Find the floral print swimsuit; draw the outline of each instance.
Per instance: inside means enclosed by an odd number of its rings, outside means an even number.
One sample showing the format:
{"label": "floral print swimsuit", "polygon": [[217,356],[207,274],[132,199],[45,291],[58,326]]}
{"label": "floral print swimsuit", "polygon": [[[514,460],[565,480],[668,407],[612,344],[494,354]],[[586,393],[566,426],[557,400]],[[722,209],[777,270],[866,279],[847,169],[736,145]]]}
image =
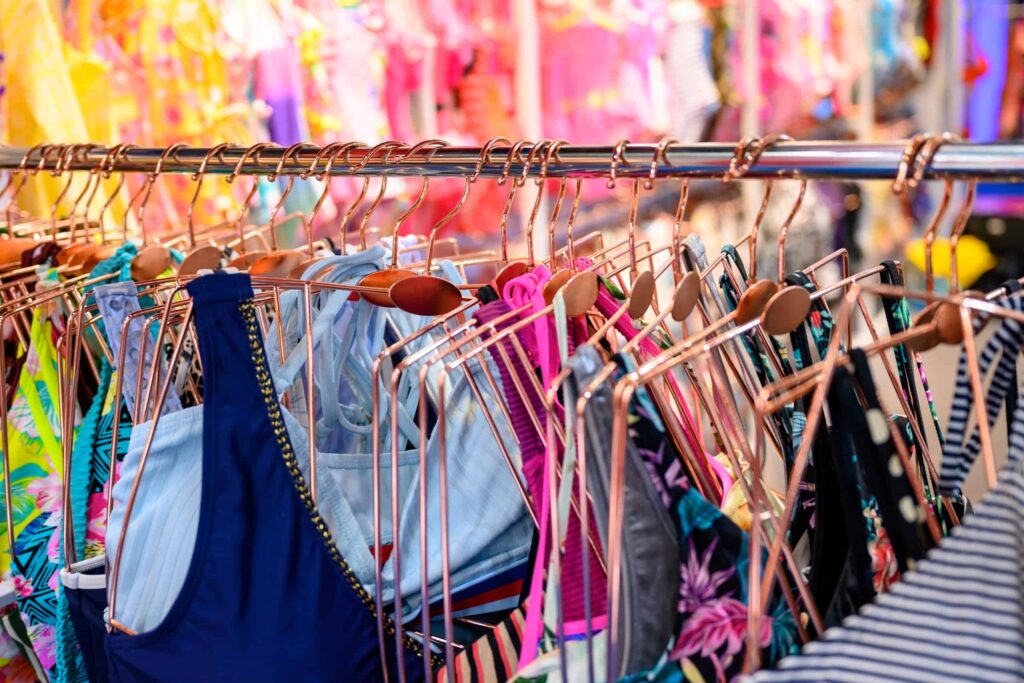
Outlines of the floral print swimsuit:
{"label": "floral print swimsuit", "polygon": [[[680,553],[680,585],[677,633],[659,670],[631,677],[631,681],[656,680],[697,681],[730,681],[741,672],[746,642],[748,602],[749,537],[741,528],[697,492],[683,473],[681,457],[666,434],[663,423],[643,387],[636,391],[629,420],[630,436],[678,526]],[[798,651],[796,623],[780,593],[775,593],[771,599],[759,638],[763,663],[769,666],[784,656]]]}
{"label": "floral print swimsuit", "polygon": [[[18,608],[41,666],[46,671],[52,671],[56,661],[55,639],[62,488],[63,466],[57,405],[58,381],[55,341],[60,333],[60,319],[56,312],[43,307],[34,311],[30,328],[30,341],[8,416],[8,453],[14,545],[11,553],[2,559],[5,576],[13,580]],[[39,282],[56,281],[56,272],[52,270]],[[6,550],[9,537],[5,532],[0,538],[0,543]]]}

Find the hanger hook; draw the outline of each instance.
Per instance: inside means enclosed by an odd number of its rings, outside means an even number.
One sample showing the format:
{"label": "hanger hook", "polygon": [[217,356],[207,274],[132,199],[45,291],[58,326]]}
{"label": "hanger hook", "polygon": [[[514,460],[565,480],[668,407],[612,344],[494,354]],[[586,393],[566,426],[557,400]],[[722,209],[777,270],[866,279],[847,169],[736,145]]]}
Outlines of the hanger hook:
{"label": "hanger hook", "polygon": [[[400,228],[409,217],[422,205],[428,190],[430,177],[425,175],[422,179],[421,187],[417,197],[406,210],[400,215],[395,224],[392,237],[392,268],[397,268],[398,262]],[[411,148],[398,160],[399,165],[408,158],[417,154],[425,148],[431,148],[427,155],[428,161],[438,149],[449,146],[448,142],[438,139],[430,139],[419,143]]]}
{"label": "hanger hook", "polygon": [[504,185],[509,177],[512,163],[514,158],[520,159],[522,157],[519,156],[521,148],[526,145],[531,143],[525,140],[521,140],[512,145],[508,153],[497,182],[498,185]]}
{"label": "hanger hook", "polygon": [[[125,157],[130,150],[137,148],[135,144],[125,143],[120,143],[110,150],[105,161],[105,169],[101,172],[104,180],[109,179],[113,172],[115,166],[119,160]],[[126,182],[126,175],[125,171],[120,171],[116,187],[109,194],[100,211],[99,218],[104,236],[106,230],[104,216],[113,203],[119,196]],[[122,229],[122,243],[126,243],[128,239],[127,230],[127,220],[134,196],[129,196],[129,201],[125,209],[125,214]]]}
{"label": "hanger hook", "polygon": [[755,136],[744,136],[737,144],[730,159],[728,167],[722,178],[722,183],[729,183],[743,176],[749,167],[748,165],[744,165],[749,149],[757,144],[760,139]]}
{"label": "hanger hook", "polygon": [[[235,226],[239,243],[239,249],[242,254],[246,254],[245,238],[243,232],[243,222],[259,186],[259,178],[258,174],[254,174],[253,182],[241,205],[235,221]],[[224,178],[228,184],[232,184],[241,172],[247,160],[251,157],[256,165],[260,166],[259,153],[265,149],[279,146],[269,142],[259,142],[244,150],[239,160],[231,172]]]}
{"label": "hanger hook", "polygon": [[[792,141],[788,135],[772,134],[759,138],[746,138],[738,145],[736,153],[730,163],[730,168],[726,175],[725,182],[744,177],[751,167],[756,164],[763,152],[771,146],[780,141]],[[764,219],[773,190],[773,180],[765,180],[765,188],[761,203],[748,237],[748,283],[756,282],[757,268],[756,248],[759,232]]]}
{"label": "hanger hook", "polygon": [[[272,251],[278,251],[278,245],[276,231],[276,219],[285,202],[293,188],[296,176],[295,174],[288,174],[286,185],[269,217],[269,232]],[[268,175],[268,181],[275,182],[278,176],[283,173],[285,165],[292,156],[305,148],[317,147],[308,142],[299,142],[288,147],[282,154],[273,172]],[[304,225],[305,231],[308,237],[308,226]],[[303,220],[305,223],[305,215],[303,214]]]}
{"label": "hanger hook", "polygon": [[[547,166],[541,162],[540,170],[535,182],[538,188],[526,227],[527,260],[531,267],[535,264],[533,240],[533,236],[535,223],[543,197],[545,182],[547,178]],[[536,155],[544,155],[554,142],[548,139],[542,139],[532,146],[526,160],[522,174],[517,181],[521,186],[526,180],[530,167],[533,163]]]}
{"label": "hanger hook", "polygon": [[23,156],[15,170],[10,176],[0,195],[1,198],[13,184],[16,176],[18,177],[18,182],[8,203],[5,210],[5,218],[9,236],[11,235],[10,229],[12,224],[12,212],[22,188],[27,181],[26,167],[31,156],[34,152],[42,150],[46,146],[43,142],[30,147]]}
{"label": "hanger hook", "polygon": [[[359,228],[360,242],[361,249],[365,251],[367,247],[366,236],[366,229],[370,219],[382,201],[386,192],[388,181],[388,175],[382,175],[379,190],[374,200],[361,219]],[[389,163],[391,155],[396,149],[405,145],[401,141],[390,140],[378,144],[369,150],[361,161],[354,167],[354,172],[359,172],[367,165],[374,156],[382,151],[384,152],[383,163]]]}
{"label": "hanger hook", "polygon": [[[949,240],[950,256],[950,292],[959,292],[959,279],[957,259],[957,250],[959,241],[964,231],[972,209],[976,195],[977,180],[972,179],[965,183],[966,190],[964,201],[954,220]],[[940,147],[950,142],[959,142],[962,138],[950,132],[945,132],[940,135],[929,137],[916,161],[913,177],[907,183],[912,187],[916,187],[923,179]],[[926,285],[928,293],[933,293],[934,277],[931,248],[939,221],[948,208],[953,192],[953,180],[947,177],[944,181],[945,186],[938,219],[933,219],[925,238],[926,258]]]}
{"label": "hanger hook", "polygon": [[[330,192],[332,178],[331,174],[335,162],[348,145],[354,145],[360,143],[341,143],[335,142],[324,146],[315,156],[309,168],[300,174],[300,178],[305,180],[313,176],[317,181],[324,183],[321,193],[305,221],[311,231],[317,215]],[[316,173],[317,167],[325,155],[328,159],[323,172]],[[313,248],[312,241],[308,240],[309,256],[313,258]]]}
{"label": "hanger hook", "polygon": [[657,175],[659,160],[669,166],[667,154],[668,146],[678,143],[678,140],[671,138],[663,138],[656,147],[653,154],[648,176],[644,184],[645,189],[649,190],[653,189],[655,180]]}
{"label": "hanger hook", "polygon": [[[339,223],[339,248],[342,255],[347,254],[346,237],[346,231],[348,223],[355,214],[365,197],[369,188],[370,176],[364,176],[361,190],[352,204],[344,213]],[[349,166],[349,173],[354,173],[357,165],[353,165],[350,158],[351,152],[356,149],[370,149],[367,145],[361,142],[355,142],[346,147],[344,163]]]}
{"label": "hanger hook", "polygon": [[549,139],[542,139],[532,144],[525,160],[523,159],[521,149],[517,154],[517,159],[524,163],[523,169],[516,181],[521,188],[524,185],[529,174],[529,170],[535,159],[535,155],[542,154],[543,152],[552,141]]}
{"label": "hanger hook", "polygon": [[[499,143],[504,143],[508,145],[512,145],[511,140],[503,136],[496,136],[491,138],[483,145],[472,176],[471,177],[471,182],[476,182],[480,175],[484,165],[490,163],[490,154],[494,147]],[[503,182],[498,183],[503,185]]]}
{"label": "hanger hook", "polygon": [[[682,267],[681,243],[682,231],[689,194],[689,177],[683,176],[681,180],[680,192],[674,216],[672,238],[673,259],[672,263],[674,279],[677,284],[683,276]],[[669,146],[678,143],[678,139],[666,138],[659,143],[652,161],[647,185],[652,188],[659,160],[666,165],[671,165],[667,155]]]}
{"label": "hanger hook", "polygon": [[[88,227],[90,223],[90,213],[92,205],[102,181],[102,174],[111,155],[111,150],[117,147],[115,144],[114,148],[109,148],[104,152],[96,166],[89,170],[89,181],[79,198],[75,200],[74,210],[76,213],[79,202],[86,191],[89,191],[88,199],[82,213],[83,224],[88,235]],[[106,244],[106,236],[103,224],[99,223],[101,244]],[[74,227],[77,228],[77,220]]]}
{"label": "hanger hook", "polygon": [[[916,135],[908,141],[901,157],[893,187],[894,193],[900,194],[908,187],[917,187],[923,179],[925,173],[935,154],[944,142],[951,140],[953,136],[949,133],[938,135],[924,133]],[[934,291],[933,248],[938,229],[948,211],[954,191],[953,179],[945,178],[943,193],[936,211],[929,222],[923,237],[924,247],[924,260],[926,291],[931,295]]]}
{"label": "hanger hook", "polygon": [[627,139],[621,139],[613,148],[610,161],[610,173],[609,178],[606,184],[609,189],[616,188],[616,181],[617,171],[619,163],[629,164],[624,155],[626,146],[631,142]]}
{"label": "hanger hook", "polygon": [[908,182],[908,174],[915,166],[915,161],[925,142],[932,136],[927,133],[921,133],[915,135],[908,141],[903,150],[897,169],[895,179],[892,186],[892,192],[897,195],[902,194],[906,189]]}
{"label": "hanger hook", "polygon": [[[82,201],[94,186],[94,180],[98,173],[99,165],[103,161],[101,156],[101,161],[95,166],[88,168],[88,175],[85,183],[82,189],[72,202],[71,210],[69,215],[70,219],[70,242],[76,241],[80,215],[79,212],[79,207]],[[83,164],[88,162],[88,155],[91,151],[100,146],[95,144],[87,144],[82,146],[77,155],[79,159]],[[87,217],[83,227],[86,239],[88,239],[88,222]],[[91,192],[94,196],[95,191]]]}
{"label": "hanger hook", "polygon": [[[111,175],[114,162],[119,156],[122,150],[127,146],[123,143],[117,143],[107,149],[97,169],[98,175],[96,186],[94,190],[94,195],[104,179],[108,179]],[[106,228],[104,221],[104,215],[107,208],[116,197],[123,185],[124,177],[122,173],[118,184],[113,193],[110,194],[101,207],[97,220],[100,227],[101,244],[106,244],[107,239]],[[91,196],[87,204],[86,213],[86,220],[88,223],[88,213],[93,197]]]}
{"label": "hanger hook", "polygon": [[[508,252],[507,229],[509,216],[519,185],[514,179],[508,192],[499,223],[500,245],[500,262],[503,268],[508,262]],[[521,139],[511,146],[499,177],[496,182],[500,186],[508,180],[513,158],[518,158],[523,146],[530,143]]]}
{"label": "hanger hook", "polygon": [[162,172],[163,165],[169,156],[173,156],[177,160],[177,151],[188,146],[186,143],[175,143],[164,149],[157,160],[156,164],[152,173],[148,175],[144,185],[145,193],[143,194],[142,201],[138,209],[138,220],[144,247],[147,243],[147,237],[144,226],[144,215],[155,181]]}
{"label": "hanger hook", "polygon": [[198,169],[190,178],[197,183],[187,212],[188,229],[190,243],[190,247],[193,251],[196,245],[195,240],[194,217],[196,204],[200,194],[207,167],[212,157],[217,154],[223,160],[222,150],[234,146],[230,143],[220,143],[209,150],[202,160]]}
{"label": "hanger hook", "polygon": [[50,154],[56,151],[58,163],[63,152],[69,146],[64,144],[55,144],[51,145],[44,145],[40,152],[40,158],[37,164],[32,168],[27,171],[33,177],[43,170]]}
{"label": "hanger hook", "polygon": [[58,157],[55,167],[50,173],[55,178],[67,173],[68,179],[52,204],[50,213],[51,221],[51,238],[55,243],[57,239],[57,232],[56,215],[60,205],[74,181],[74,175],[70,170],[70,166],[77,153],[84,147],[92,147],[96,145],[71,144],[67,146]]}
{"label": "hanger hook", "polygon": [[[631,279],[635,277],[638,272],[636,262],[636,249],[635,242],[636,224],[639,205],[639,193],[641,182],[639,178],[633,178],[627,225],[627,239],[629,247],[629,258]],[[629,140],[623,138],[615,146],[613,150],[610,174],[610,178],[607,184],[609,188],[615,188],[617,168],[619,164],[626,166],[630,165],[627,155]]]}
{"label": "hanger hook", "polygon": [[[549,235],[549,258],[552,269],[556,266],[556,249],[555,230],[558,216],[560,213],[566,192],[568,178],[563,174],[559,179],[559,185],[554,204],[550,215],[548,227]],[[549,149],[543,160],[542,167],[543,174],[547,176],[549,163],[553,161],[560,162],[559,151],[569,141],[561,140],[556,140]]]}
{"label": "hanger hook", "polygon": [[466,177],[462,193],[456,205],[437,222],[431,229],[429,235],[424,270],[424,275],[430,275],[431,271],[434,247],[435,241],[441,229],[451,221],[462,208],[467,200],[472,186],[472,182],[470,177]]}

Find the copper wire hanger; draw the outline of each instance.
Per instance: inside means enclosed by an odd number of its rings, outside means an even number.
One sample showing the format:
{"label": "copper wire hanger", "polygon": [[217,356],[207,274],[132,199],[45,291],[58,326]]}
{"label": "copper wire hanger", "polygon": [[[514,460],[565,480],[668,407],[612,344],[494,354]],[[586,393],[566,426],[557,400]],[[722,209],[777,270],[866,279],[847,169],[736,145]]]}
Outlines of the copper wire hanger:
{"label": "copper wire hanger", "polygon": [[[381,174],[379,189],[375,198],[362,217],[359,224],[359,242],[361,251],[365,251],[368,246],[366,236],[367,229],[370,219],[385,197],[388,183],[388,174]],[[401,141],[389,140],[376,145],[365,153],[363,159],[352,168],[352,173],[359,173],[369,164],[376,154],[383,152],[383,162],[386,164],[390,162],[391,153],[406,145]]]}
{"label": "copper wire hanger", "polygon": [[216,154],[223,162],[223,150],[233,146],[229,143],[221,143],[209,149],[198,169],[192,176],[192,180],[196,183],[195,189],[187,213],[188,234],[190,251],[180,265],[178,271],[179,275],[192,275],[203,269],[215,269],[219,267],[223,255],[220,249],[212,245],[197,247],[194,220],[196,204],[200,195],[208,164],[211,158]]}
{"label": "copper wire hanger", "polygon": [[[249,210],[253,199],[259,187],[259,175],[254,175],[252,184],[241,204],[234,225],[237,236],[235,240],[228,243],[228,247],[237,246],[239,255],[229,261],[228,266],[245,270],[268,252],[262,251],[248,252],[247,243],[249,237],[263,234],[260,230],[246,232],[243,228],[244,219]],[[273,147],[278,147],[274,143],[262,142],[251,146],[244,151],[233,170],[226,176],[225,181],[231,185],[241,172],[248,158],[252,156],[254,163],[259,166],[259,154],[262,150]],[[264,239],[259,237],[265,247],[270,248]]]}
{"label": "copper wire hanger", "polygon": [[[319,197],[304,222],[307,227],[309,246],[309,257],[290,271],[289,277],[295,279],[301,279],[302,275],[308,267],[320,258],[314,251],[311,233],[316,218],[320,210],[330,193],[333,167],[338,157],[343,153],[362,143],[353,143],[331,143],[321,148],[314,158],[309,168],[300,175],[304,180],[314,176],[317,181],[323,183],[323,188]],[[324,168],[320,173],[316,172],[320,161],[326,156],[327,160]]]}
{"label": "copper wire hanger", "polygon": [[155,182],[161,173],[163,165],[167,158],[175,153],[186,145],[182,143],[176,143],[164,149],[157,161],[153,172],[147,175],[146,179],[138,194],[142,194],[142,200],[138,208],[137,217],[141,238],[141,246],[138,253],[133,258],[131,264],[132,280],[141,281],[151,280],[171,267],[172,260],[170,251],[160,243],[149,244],[144,221],[145,211]]}
{"label": "copper wire hanger", "polygon": [[521,151],[524,146],[531,145],[531,156],[535,144],[521,139],[510,147],[500,175],[496,181],[499,186],[504,185],[509,179],[509,175],[514,158],[520,160],[523,164],[522,174],[521,178],[513,178],[502,212],[499,223],[501,267],[494,280],[494,287],[499,294],[503,291],[505,283],[527,272],[530,266],[526,261],[519,259],[509,262],[508,257],[508,222],[511,210],[518,190],[524,183],[530,167],[530,159],[522,160]]}
{"label": "copper wire hanger", "polygon": [[26,179],[27,166],[31,155],[43,149],[47,145],[39,143],[26,150],[18,164],[8,175],[6,182],[0,190],[0,201],[13,188],[13,193],[5,208],[5,218],[4,223],[0,225],[7,233],[4,239],[9,239],[13,236],[10,231],[11,226],[15,223],[14,214],[17,210],[19,220],[26,218],[17,207],[17,197]]}
{"label": "copper wire hanger", "polygon": [[[980,435],[983,460],[990,487],[995,485],[995,466],[992,452],[983,382],[979,367],[971,319],[971,311],[979,311],[1024,323],[1024,315],[983,300],[958,294],[946,296],[908,291],[904,288],[856,283],[850,290],[836,320],[838,329],[850,323],[850,308],[862,289],[886,296],[904,296],[929,302],[938,302],[955,310],[953,315],[937,315],[926,326],[943,328],[939,336],[954,343],[963,343]],[[801,395],[814,392],[805,433],[814,434],[834,370],[839,364],[848,362],[848,357],[840,354],[839,335],[834,335],[825,359],[821,363],[765,389],[759,399],[761,412],[768,412],[783,402],[788,402]],[[783,515],[783,532],[788,527],[789,515],[796,497],[796,489],[808,459],[809,441],[805,440],[798,450],[794,464],[794,475],[787,488],[786,501],[787,514]],[[915,337],[928,332],[923,326],[917,326],[883,341],[865,348],[867,355],[877,355],[898,344],[905,344]],[[938,534],[933,512],[922,499],[919,480],[911,478],[915,496],[927,516],[928,525],[934,539]],[[765,566],[765,575],[762,591],[770,578],[768,574],[778,561],[777,541],[770,547]],[[906,454],[902,439],[895,435],[894,441],[902,461]],[[777,398],[771,397],[788,386],[795,387]],[[812,382],[808,380],[810,376],[820,377]],[[889,422],[890,431],[896,428]],[[910,471],[904,462],[905,471]]]}
{"label": "copper wire hanger", "polygon": [[[384,289],[388,293],[377,295],[365,295],[366,300],[380,307],[395,307],[391,294],[392,287],[398,282],[416,276],[416,272],[404,267],[399,267],[399,236],[397,232],[404,220],[423,203],[429,184],[428,178],[424,177],[420,193],[407,211],[400,216],[392,236],[391,262],[386,268],[369,273],[360,281],[359,285]],[[380,188],[376,198],[363,217],[360,224],[360,243],[362,250],[366,249],[365,229],[370,217],[382,200],[387,187],[387,176],[382,174]],[[385,154],[385,164],[389,161],[391,153],[403,144],[393,141],[387,141],[376,146],[368,152],[360,164],[353,171],[361,170],[377,152],[383,150]],[[432,145],[435,149],[448,145],[443,140],[428,140],[410,149],[408,153],[399,159],[399,164],[413,151]]]}
{"label": "copper wire hanger", "polygon": [[463,190],[457,202],[430,230],[423,273],[396,281],[390,288],[389,295],[395,305],[405,311],[413,314],[431,316],[442,315],[458,308],[462,301],[462,295],[459,287],[448,280],[432,274],[434,244],[441,229],[451,221],[463,207],[470,193],[473,181],[471,176],[467,176],[464,182]]}
{"label": "copper wire hanger", "polygon": [[[253,275],[271,277],[285,277],[305,259],[304,253],[293,249],[279,249],[277,235],[277,217],[294,187],[296,174],[288,174],[286,184],[268,219],[268,232],[271,243],[271,252],[263,256],[252,264],[250,271]],[[292,145],[282,152],[281,157],[274,171],[268,175],[268,181],[273,182],[284,172],[284,166],[293,155],[313,146],[305,141]],[[307,246],[312,254],[312,238],[305,220],[305,213],[301,211],[294,211],[282,219],[282,223],[298,218],[302,219]]]}
{"label": "copper wire hanger", "polygon": [[[55,155],[53,170],[60,170],[65,154],[71,149],[72,145],[57,144],[55,145],[43,145],[39,150],[40,156],[38,161],[35,165],[28,169],[17,186],[11,204],[16,200],[29,177],[34,178],[43,170],[50,158],[51,153]],[[40,217],[30,217],[13,225],[10,229],[12,236],[31,238],[32,242],[37,242],[42,234],[51,228],[49,222]]]}

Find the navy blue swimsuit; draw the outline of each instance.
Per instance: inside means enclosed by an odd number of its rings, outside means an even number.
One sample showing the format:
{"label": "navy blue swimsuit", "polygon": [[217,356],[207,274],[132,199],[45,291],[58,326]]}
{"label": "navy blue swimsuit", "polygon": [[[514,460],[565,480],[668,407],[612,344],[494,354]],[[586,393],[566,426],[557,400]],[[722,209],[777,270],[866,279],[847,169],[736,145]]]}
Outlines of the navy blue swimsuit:
{"label": "navy blue swimsuit", "polygon": [[[311,498],[292,449],[271,382],[248,275],[219,273],[198,278],[188,285],[194,308],[205,386],[202,489],[198,535],[185,583],[164,621],[153,630],[132,637],[116,631],[106,636],[107,657],[112,681],[383,681],[373,601],[346,565]],[[408,681],[423,681],[422,649],[408,637],[402,652]],[[390,680],[398,678],[393,638],[385,639]],[[393,624],[387,619],[385,628],[393,634]]]}

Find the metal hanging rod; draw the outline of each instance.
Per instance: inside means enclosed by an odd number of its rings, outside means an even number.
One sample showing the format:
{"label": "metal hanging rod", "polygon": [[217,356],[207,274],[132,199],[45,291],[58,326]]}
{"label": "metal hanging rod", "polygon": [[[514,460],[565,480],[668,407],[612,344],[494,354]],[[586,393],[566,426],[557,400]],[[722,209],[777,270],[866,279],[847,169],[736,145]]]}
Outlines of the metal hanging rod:
{"label": "metal hanging rod", "polygon": [[[808,142],[779,142],[765,151],[746,174],[746,178],[893,179],[906,143]],[[354,168],[366,158],[368,148],[357,148],[335,161],[331,175],[386,176],[439,176],[462,177],[474,174],[482,148],[453,146],[422,150],[403,159],[410,146],[394,147],[385,163],[381,152],[359,169]],[[939,148],[925,176],[929,178],[975,178],[998,182],[1019,182],[1024,179],[1024,143],[972,143],[950,142]],[[729,142],[669,146],[656,167],[656,177],[721,177],[727,170],[736,146]],[[608,177],[614,148],[610,146],[564,145],[547,167],[547,177]],[[621,178],[649,176],[657,144],[627,144],[615,173]],[[113,164],[113,171],[153,172],[164,148],[131,148]],[[183,147],[165,159],[161,171],[171,173],[194,173],[210,149]],[[267,175],[275,170],[286,148],[270,146],[259,151],[257,163],[250,154],[240,169],[245,175]],[[211,158],[205,170],[216,175],[231,173],[248,148],[239,146],[225,149]],[[292,154],[282,167],[282,173],[293,176],[308,170],[321,147],[312,146]],[[73,170],[97,169],[108,149],[98,145],[86,150],[84,144],[68,166]],[[485,177],[500,177],[510,147],[493,147],[479,174]],[[17,169],[28,149],[0,146],[0,169]],[[512,178],[521,173],[532,146],[524,144],[509,168]],[[45,159],[41,170],[53,170],[60,156],[54,151]],[[542,153],[538,152],[527,175],[539,176]],[[40,152],[34,150],[26,167],[39,168]],[[325,155],[317,169],[322,170],[329,155]]]}

